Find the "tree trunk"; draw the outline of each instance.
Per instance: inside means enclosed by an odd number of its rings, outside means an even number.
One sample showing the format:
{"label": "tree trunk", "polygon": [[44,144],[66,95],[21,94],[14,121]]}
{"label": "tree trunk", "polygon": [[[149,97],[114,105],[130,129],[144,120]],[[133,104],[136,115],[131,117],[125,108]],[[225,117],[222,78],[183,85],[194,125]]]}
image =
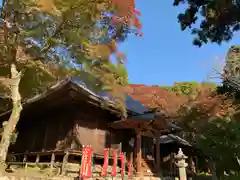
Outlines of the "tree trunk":
{"label": "tree trunk", "polygon": [[8,121],[4,128],[4,132],[3,132],[1,141],[0,146],[0,163],[5,163],[8,151],[10,144],[12,134],[14,131],[18,122],[22,108],[21,103],[21,97],[19,91],[19,85],[21,78],[21,72],[18,72],[15,65],[13,63],[11,66],[11,77],[10,79],[6,78],[2,83],[9,87],[11,91],[11,95],[13,106],[12,112]]}

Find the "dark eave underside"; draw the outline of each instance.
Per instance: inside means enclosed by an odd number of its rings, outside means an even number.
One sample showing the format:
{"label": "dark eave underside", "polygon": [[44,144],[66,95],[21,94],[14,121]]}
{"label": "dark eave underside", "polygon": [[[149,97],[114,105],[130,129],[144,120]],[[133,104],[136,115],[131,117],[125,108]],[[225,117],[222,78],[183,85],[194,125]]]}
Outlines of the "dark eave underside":
{"label": "dark eave underside", "polygon": [[149,113],[145,114],[142,114],[143,118],[141,118],[141,115],[129,118],[125,120],[122,120],[116,121],[110,124],[111,127],[115,129],[134,129],[142,132],[143,135],[150,136],[154,136],[159,133],[163,134],[167,134],[182,130],[181,129],[181,128],[173,124],[168,120],[164,119],[160,119],[154,115],[156,114],[154,113]]}

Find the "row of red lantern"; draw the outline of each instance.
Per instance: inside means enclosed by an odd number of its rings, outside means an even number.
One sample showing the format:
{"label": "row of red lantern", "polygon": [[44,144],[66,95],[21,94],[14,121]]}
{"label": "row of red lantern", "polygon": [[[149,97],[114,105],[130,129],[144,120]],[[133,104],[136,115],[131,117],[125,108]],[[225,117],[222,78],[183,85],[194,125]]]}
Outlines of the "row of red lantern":
{"label": "row of red lantern", "polygon": [[[81,178],[90,178],[92,174],[92,161],[93,151],[91,147],[89,146],[87,146],[83,148],[82,160],[81,164],[80,175]],[[109,149],[104,149],[104,163],[102,169],[101,175],[102,177],[106,177],[109,163]],[[116,150],[112,150],[113,162],[112,170],[111,175],[112,177],[116,177],[117,173],[116,174],[117,170],[118,155],[118,151]],[[125,159],[125,154],[121,152],[119,157],[121,162],[121,175],[123,179],[125,172],[125,163],[126,157]],[[128,163],[128,176],[129,178],[132,177],[133,166],[132,163],[132,158],[130,158],[130,160]]]}
{"label": "row of red lantern", "polygon": [[[107,172],[109,160],[109,149],[104,149],[104,162],[101,175],[104,177],[108,176],[107,175]],[[118,151],[116,150],[112,150],[113,162],[112,171],[111,173],[112,177],[116,177],[117,167],[118,155]],[[124,177],[125,171],[125,163],[126,157],[125,159],[125,154],[121,152],[119,157],[121,162],[121,176]],[[133,171],[132,164],[132,157],[128,163],[128,177],[132,177],[132,169]]]}

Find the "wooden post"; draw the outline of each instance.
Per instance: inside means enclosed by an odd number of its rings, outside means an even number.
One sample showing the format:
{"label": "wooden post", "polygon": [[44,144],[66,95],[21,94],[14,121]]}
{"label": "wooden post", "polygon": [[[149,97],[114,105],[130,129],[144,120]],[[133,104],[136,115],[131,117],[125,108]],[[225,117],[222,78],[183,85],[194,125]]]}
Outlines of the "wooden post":
{"label": "wooden post", "polygon": [[196,173],[196,169],[194,161],[192,156],[190,156],[189,159],[189,166],[191,170],[195,173]]}
{"label": "wooden post", "polygon": [[172,151],[170,155],[171,156],[170,163],[170,176],[173,176],[174,172],[173,174],[174,168],[174,163],[173,165],[174,161],[174,157]]}
{"label": "wooden post", "polygon": [[155,137],[156,139],[156,173],[159,174],[160,172],[160,140],[159,142],[160,135],[158,132]]}
{"label": "wooden post", "polygon": [[23,162],[24,164],[25,162],[24,168],[25,166],[25,172],[27,172],[27,166],[28,168],[27,159],[27,155],[24,155]]}
{"label": "wooden post", "polygon": [[112,142],[112,131],[110,129],[109,134],[109,147],[110,151],[108,152],[111,152]]}
{"label": "wooden post", "polygon": [[62,167],[62,171],[61,175],[66,175],[66,167],[68,160],[69,152],[67,151],[63,158]]}
{"label": "wooden post", "polygon": [[196,173],[199,173],[199,165],[198,156],[195,157],[196,163]]}
{"label": "wooden post", "polygon": [[35,162],[37,166],[39,164],[40,156],[41,155],[37,154]]}
{"label": "wooden post", "polygon": [[51,158],[51,162],[50,169],[51,167],[51,172],[53,172],[55,160],[55,154],[53,152]]}
{"label": "wooden post", "polygon": [[141,146],[141,136],[140,132],[137,132],[136,141],[136,151],[137,155],[136,162],[136,174],[137,176],[141,176],[142,174],[141,169],[142,163],[141,165],[142,161],[142,157]]}
{"label": "wooden post", "polygon": [[155,156],[155,148],[154,139],[152,139],[152,158],[156,157]]}
{"label": "wooden post", "polygon": [[216,163],[214,162],[212,162],[212,180],[218,180],[216,172]]}

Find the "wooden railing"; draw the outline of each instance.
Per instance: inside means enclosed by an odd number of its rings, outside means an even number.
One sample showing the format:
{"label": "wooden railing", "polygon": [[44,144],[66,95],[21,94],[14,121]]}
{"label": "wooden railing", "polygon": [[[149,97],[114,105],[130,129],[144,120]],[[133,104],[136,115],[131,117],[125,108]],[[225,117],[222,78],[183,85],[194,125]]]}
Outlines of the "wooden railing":
{"label": "wooden railing", "polygon": [[[17,153],[11,153],[8,155],[7,162],[9,168],[12,165],[20,165],[26,169],[30,166],[46,166],[50,168],[51,172],[52,172],[57,169],[57,173],[63,175],[65,175],[68,170],[68,166],[67,165],[69,161],[69,156],[73,156],[80,157],[82,156],[82,151],[70,150],[65,150],[67,151],[60,150],[56,151],[52,150],[54,151],[33,152]],[[93,156],[94,159],[102,159],[104,158],[103,154],[100,154],[94,153]],[[59,160],[57,162],[56,160],[56,156],[61,157],[57,159]],[[113,159],[113,158],[110,154],[109,159]],[[46,161],[40,161],[41,159],[45,159],[45,160]],[[47,161],[46,159],[48,159],[51,161]],[[79,163],[80,165],[80,161],[79,159]]]}

